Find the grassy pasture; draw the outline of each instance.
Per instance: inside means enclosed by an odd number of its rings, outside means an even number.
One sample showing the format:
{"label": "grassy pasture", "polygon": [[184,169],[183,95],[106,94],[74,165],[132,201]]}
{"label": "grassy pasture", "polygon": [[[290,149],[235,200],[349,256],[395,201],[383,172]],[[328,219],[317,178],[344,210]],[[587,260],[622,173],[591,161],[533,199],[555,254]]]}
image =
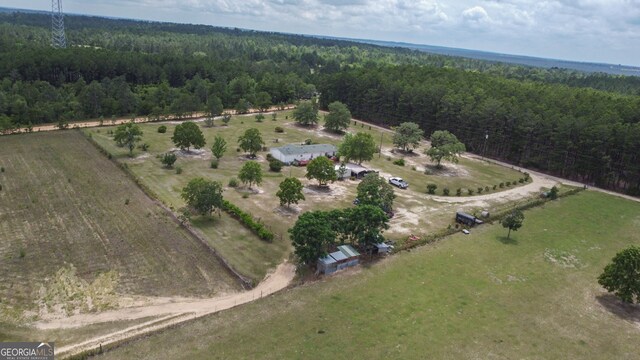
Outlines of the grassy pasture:
{"label": "grassy pasture", "polygon": [[38,310],[34,302],[38,297],[38,290],[61,268],[72,264],[77,270],[77,277],[91,283],[99,274],[109,271],[117,272],[118,278],[115,290],[120,294],[159,296],[206,296],[239,289],[237,282],[203,246],[178,227],[158,205],[144,194],[127,176],[93,146],[78,131],[65,131],[0,137],[0,165],[6,170],[0,173],[0,280],[0,319],[20,321],[21,310]]}
{"label": "grassy pasture", "polygon": [[640,204],[599,193],[585,192],[525,212],[525,226],[507,241],[506,230],[497,225],[479,227],[469,235],[454,235],[436,244],[398,255],[366,268],[354,269],[313,284],[309,284],[145,338],[106,354],[102,359],[127,359],[133,357],[149,359],[229,359],[252,358],[270,359],[323,358],[482,359],[637,359],[640,336],[640,308],[622,306],[597,285],[597,277],[616,252],[632,244],[640,245]]}
{"label": "grassy pasture", "polygon": [[[234,116],[227,127],[216,119],[214,127],[208,128],[199,123],[207,141],[205,151],[179,157],[174,167],[181,167],[183,173],[178,175],[175,170],[163,168],[157,156],[174,148],[171,138],[176,123],[167,123],[167,132],[163,134],[157,133],[158,123],[142,124],[144,142],[150,145],[148,152],[135,151],[133,159],[129,157],[127,149],[117,147],[108,132],[115,127],[96,128],[84,130],[120,161],[125,163],[162,201],[177,209],[185,205],[179,193],[190,179],[199,176],[219,181],[226,187],[230,178],[236,177],[245,160],[243,153],[237,151],[237,139],[247,129],[253,127],[259,129],[267,147],[275,147],[290,143],[303,143],[307,138],[317,143],[329,143],[337,145],[341,142],[342,136],[326,132],[321,129],[299,127],[294,123],[291,111],[278,112],[276,122],[268,113],[262,122],[257,122],[254,116]],[[195,219],[194,224],[211,242],[218,252],[230,262],[235,269],[255,280],[260,280],[268,271],[288,256],[290,249],[287,231],[294,223],[300,211],[336,208],[350,206],[355,196],[358,182],[349,180],[332,184],[326,193],[307,187],[304,201],[292,212],[281,210],[275,194],[281,181],[288,175],[300,178],[305,184],[315,184],[304,178],[307,169],[295,167],[284,167],[281,173],[270,172],[265,157],[267,152],[260,152],[258,160],[264,169],[264,180],[258,192],[241,187],[237,189],[226,188],[224,196],[244,210],[259,218],[273,230],[278,238],[271,244],[263,242],[248,232],[234,220],[225,215],[208,219]],[[403,193],[407,196],[397,197],[397,207],[411,209],[417,203],[429,207],[439,207],[438,203],[412,199],[411,193],[426,193],[426,184],[432,182],[438,184],[440,194],[443,187],[448,186],[454,195],[457,187],[476,189],[479,185],[486,186],[519,179],[523,175],[514,170],[473,160],[462,159],[458,165],[445,164],[445,174],[425,175],[422,171],[412,170],[412,164],[422,168],[428,161],[426,155],[421,155],[422,149],[416,150],[417,155],[407,156],[407,165],[403,167],[393,164],[388,158],[396,159],[405,156],[390,153],[392,146],[390,133],[383,134],[383,154],[364,164],[380,171],[383,176],[402,176],[410,182],[411,188]],[[435,213],[429,222],[419,213],[412,214],[416,221],[409,224],[398,224],[397,236],[414,231],[424,232],[438,229],[451,222],[451,212],[444,215]],[[225,137],[229,148],[216,169],[210,168],[211,154],[210,147],[216,134]],[[358,125],[349,130],[369,132],[377,139],[381,138],[380,130]],[[275,133],[275,127],[283,127],[284,133]]]}

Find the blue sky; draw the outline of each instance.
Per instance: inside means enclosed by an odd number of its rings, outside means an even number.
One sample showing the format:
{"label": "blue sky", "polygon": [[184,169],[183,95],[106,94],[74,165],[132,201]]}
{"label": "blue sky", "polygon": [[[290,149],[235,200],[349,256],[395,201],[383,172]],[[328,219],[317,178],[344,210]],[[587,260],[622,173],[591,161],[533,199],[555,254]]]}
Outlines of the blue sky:
{"label": "blue sky", "polygon": [[[407,42],[581,61],[602,62],[640,66],[640,0],[461,0],[455,1],[431,0],[165,0],[63,0],[63,7],[66,12],[188,23],[194,23],[296,33]],[[50,0],[0,0],[0,6],[46,10],[50,9]]]}

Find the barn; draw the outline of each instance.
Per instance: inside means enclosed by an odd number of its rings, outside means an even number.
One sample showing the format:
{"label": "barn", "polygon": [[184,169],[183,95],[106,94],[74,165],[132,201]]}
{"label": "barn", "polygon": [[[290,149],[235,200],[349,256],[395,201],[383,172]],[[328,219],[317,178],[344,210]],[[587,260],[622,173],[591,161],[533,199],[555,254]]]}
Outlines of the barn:
{"label": "barn", "polygon": [[295,160],[301,161],[302,160],[309,160],[321,156],[335,156],[337,152],[336,146],[329,144],[315,144],[309,145],[289,144],[284,146],[271,149],[270,154],[276,159],[286,164],[290,164]]}

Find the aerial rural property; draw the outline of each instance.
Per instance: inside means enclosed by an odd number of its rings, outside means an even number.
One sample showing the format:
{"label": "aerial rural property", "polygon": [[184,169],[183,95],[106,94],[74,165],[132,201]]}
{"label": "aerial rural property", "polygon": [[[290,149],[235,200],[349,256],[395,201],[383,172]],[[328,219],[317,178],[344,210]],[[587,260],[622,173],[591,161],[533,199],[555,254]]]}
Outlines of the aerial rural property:
{"label": "aerial rural property", "polygon": [[[349,358],[360,359],[637,359],[640,340],[640,69],[632,64],[640,53],[612,45],[607,55],[577,46],[573,57],[554,44],[565,35],[577,44],[604,34],[578,35],[555,26],[567,20],[542,7],[531,10],[510,2],[513,18],[498,4],[393,4],[371,0],[355,4],[313,1],[296,4],[268,1],[222,7],[216,2],[153,5],[135,1],[97,6],[53,0],[51,9],[37,2],[0,3],[0,41],[0,359],[248,359]],[[441,44],[477,48],[484,51],[421,46],[436,34],[450,42]],[[536,32],[515,18],[548,23],[558,33]],[[608,23],[614,20],[595,4],[581,15]],[[377,40],[364,40],[352,23],[337,27],[337,18],[351,20]],[[478,47],[454,39],[474,34]],[[636,35],[615,34],[621,43]],[[406,36],[417,31],[424,40]],[[531,44],[525,52],[519,42]]]}

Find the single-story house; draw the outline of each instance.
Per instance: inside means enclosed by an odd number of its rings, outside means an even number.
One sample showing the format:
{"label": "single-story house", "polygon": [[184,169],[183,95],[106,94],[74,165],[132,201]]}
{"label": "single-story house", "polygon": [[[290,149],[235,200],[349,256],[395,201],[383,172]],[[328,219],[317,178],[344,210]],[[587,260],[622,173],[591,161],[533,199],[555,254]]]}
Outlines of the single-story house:
{"label": "single-story house", "polygon": [[358,265],[360,253],[355,250],[351,245],[342,245],[337,247],[337,251],[333,252],[322,258],[318,258],[317,266],[318,272],[325,274],[330,274],[340,270]]}
{"label": "single-story house", "polygon": [[310,160],[320,156],[328,156],[332,157],[336,155],[337,151],[336,146],[329,144],[317,144],[309,145],[289,144],[284,146],[270,149],[270,153],[274,158],[286,164],[290,164],[295,160],[301,161],[302,160]]}
{"label": "single-story house", "polygon": [[359,179],[362,178],[369,173],[376,172],[375,170],[372,170],[357,164],[351,163],[346,163],[345,165],[346,171],[340,172],[341,165],[335,165],[335,169],[338,179],[343,179],[351,177],[354,177]]}

